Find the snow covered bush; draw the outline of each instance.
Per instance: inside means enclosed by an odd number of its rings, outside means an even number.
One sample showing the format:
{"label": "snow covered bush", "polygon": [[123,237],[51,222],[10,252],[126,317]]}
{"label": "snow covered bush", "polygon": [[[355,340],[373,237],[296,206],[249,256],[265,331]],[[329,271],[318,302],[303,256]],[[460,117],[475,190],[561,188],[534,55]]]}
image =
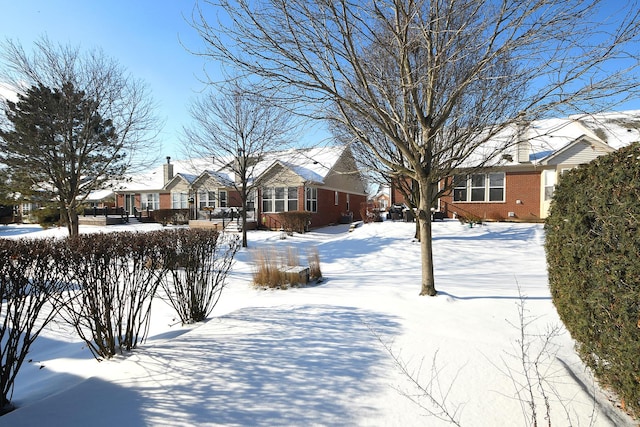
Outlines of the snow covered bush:
{"label": "snow covered bush", "polygon": [[52,299],[57,299],[65,288],[64,275],[66,268],[65,259],[61,254],[62,243],[51,239],[43,240],[14,240],[0,239],[0,359],[0,415],[13,409],[10,402],[16,376],[25,360],[31,346],[45,326],[50,322],[57,312],[57,305],[51,303]]}
{"label": "snow covered bush", "polygon": [[70,281],[75,287],[72,298],[61,313],[66,320],[71,323],[96,358],[110,358],[118,352],[128,351],[134,348],[146,337],[152,301],[165,270],[160,250],[169,241],[167,232],[134,233],[130,232],[81,235],[77,237],[66,239],[67,256],[70,267]]}
{"label": "snow covered bush", "polygon": [[602,384],[609,387],[619,395],[625,408],[636,416],[640,414],[640,320],[640,145],[636,143],[612,154],[598,158],[586,166],[571,171],[563,175],[555,191],[551,212],[546,224],[546,250],[550,285],[553,301],[561,318],[577,344],[578,352]]}
{"label": "snow covered bush", "polygon": [[169,302],[173,307],[184,324],[199,322],[205,320],[217,304],[226,283],[226,276],[233,263],[234,257],[240,246],[239,239],[235,236],[208,229],[179,229],[170,232],[171,238],[166,241],[162,251],[162,257],[167,273],[162,285]]}

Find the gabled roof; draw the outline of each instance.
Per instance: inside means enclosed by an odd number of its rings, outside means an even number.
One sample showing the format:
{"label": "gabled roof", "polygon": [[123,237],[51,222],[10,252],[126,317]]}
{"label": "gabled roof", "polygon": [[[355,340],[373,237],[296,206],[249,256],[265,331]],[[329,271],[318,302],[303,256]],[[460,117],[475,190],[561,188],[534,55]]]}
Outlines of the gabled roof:
{"label": "gabled roof", "polygon": [[196,177],[192,184],[196,184],[209,178],[212,178],[221,185],[225,187],[230,187],[234,184],[233,180],[229,178],[229,174],[223,172],[211,170],[206,170]]}
{"label": "gabled roof", "polygon": [[[469,160],[469,164],[481,161],[483,151],[494,156],[488,165],[510,166],[524,164],[546,164],[561,153],[580,142],[588,142],[596,145],[606,151],[616,150],[640,139],[640,109],[631,111],[595,114],[589,115],[575,115],[564,118],[555,118],[534,121],[525,125],[509,127],[490,141]],[[499,146],[509,144],[509,147],[502,151],[498,150]]]}
{"label": "gabled roof", "polygon": [[[274,167],[279,166],[291,170],[305,181],[321,184],[338,161],[347,148],[346,146],[335,146],[294,149],[265,153],[259,161],[253,166],[253,173],[249,180],[252,181]],[[172,162],[174,174],[174,179],[183,179],[191,184],[209,175],[223,184],[232,185],[234,181],[234,174],[229,167],[234,158],[228,159],[217,159],[218,164],[214,165],[212,159],[190,159]],[[160,165],[149,172],[128,177],[127,181],[119,183],[116,187],[116,191],[139,192],[146,192],[163,191],[168,187],[164,185],[164,165]],[[211,169],[212,166],[218,166],[218,169]]]}
{"label": "gabled roof", "polygon": [[169,189],[175,186],[179,181],[183,181],[190,185],[196,180],[197,176],[198,175],[186,173],[178,173],[173,176],[173,178],[168,181],[163,187],[165,189]]}
{"label": "gabled roof", "polygon": [[277,167],[281,167],[291,171],[302,178],[306,182],[310,182],[318,184],[323,184],[325,179],[334,167],[348,147],[342,145],[340,146],[335,146],[299,149],[295,149],[270,153],[264,156],[263,160],[257,164],[254,170],[256,177],[261,176],[267,173]]}
{"label": "gabled roof", "polygon": [[543,165],[552,164],[554,160],[570,150],[574,147],[580,144],[585,144],[596,150],[600,151],[602,153],[609,153],[615,151],[615,149],[598,139],[595,139],[585,135],[582,135],[573,141],[565,145],[561,148],[555,151],[545,155],[539,160],[537,162]]}
{"label": "gabled roof", "polygon": [[[160,165],[147,172],[136,174],[131,174],[124,180],[114,184],[115,191],[130,192],[154,192],[163,191],[165,187],[164,178],[164,165]],[[175,161],[170,164],[173,166],[174,177],[181,174],[183,179],[187,180],[189,176],[197,176],[206,166],[199,168],[205,163],[202,161],[196,161],[188,160],[186,161]],[[211,166],[210,159],[207,166]]]}

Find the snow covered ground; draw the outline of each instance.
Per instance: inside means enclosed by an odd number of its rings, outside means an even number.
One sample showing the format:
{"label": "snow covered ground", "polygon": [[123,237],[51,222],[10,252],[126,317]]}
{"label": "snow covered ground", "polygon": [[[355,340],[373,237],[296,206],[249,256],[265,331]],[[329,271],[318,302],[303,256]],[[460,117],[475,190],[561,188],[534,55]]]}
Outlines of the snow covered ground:
{"label": "snow covered ground", "polygon": [[[528,358],[538,357],[543,337],[560,323],[549,295],[543,247],[543,225],[499,223],[470,228],[453,221],[433,223],[437,297],[420,297],[419,243],[413,240],[414,224],[387,222],[362,225],[351,232],[343,224],[281,239],[278,232],[254,231],[249,233],[250,250],[240,250],[219,304],[207,322],[187,327],[178,324],[171,308],[160,300],[154,305],[152,330],[148,341],[132,354],[97,363],[67,325],[51,324],[37,340],[17,380],[12,402],[20,408],[0,418],[0,426],[313,426],[449,426],[448,415],[462,426],[530,426],[532,415],[519,341],[529,347]],[[563,329],[537,360],[551,408],[551,425],[622,426],[634,424],[598,393],[573,349],[571,337]],[[324,281],[308,287],[285,290],[257,290],[251,284],[251,249],[267,245],[318,249]],[[0,237],[14,238],[64,235],[66,230],[24,226],[0,226]],[[545,405],[536,380],[532,377],[538,423],[547,425]],[[521,336],[519,308],[524,302],[525,338]],[[109,231],[132,229],[133,225],[108,227]],[[105,231],[98,227],[81,227],[81,232]],[[403,366],[418,384],[401,372]],[[143,231],[157,225],[138,225]]]}

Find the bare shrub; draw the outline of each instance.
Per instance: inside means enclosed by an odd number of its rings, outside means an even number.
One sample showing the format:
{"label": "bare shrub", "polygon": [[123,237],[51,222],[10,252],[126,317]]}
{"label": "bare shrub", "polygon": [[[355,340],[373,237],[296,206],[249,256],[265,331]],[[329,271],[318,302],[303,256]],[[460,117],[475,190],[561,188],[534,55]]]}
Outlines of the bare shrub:
{"label": "bare shrub", "polygon": [[226,278],[240,244],[239,239],[234,236],[207,229],[180,229],[171,232],[162,251],[164,266],[167,270],[167,276],[162,285],[170,304],[176,311],[181,320],[185,324],[203,321],[209,316],[217,303],[226,284]]}
{"label": "bare shrub", "polygon": [[253,274],[253,282],[255,285],[270,288],[280,288],[285,287],[286,279],[279,262],[279,255],[276,249],[272,248],[262,248],[252,252],[254,269]]}
{"label": "bare shrub", "polygon": [[319,252],[317,247],[313,247],[308,250],[307,256],[309,265],[309,272],[310,280],[318,280],[322,278],[322,275],[320,265],[320,259]]}
{"label": "bare shrub", "polygon": [[396,387],[396,391],[409,400],[429,416],[456,426],[461,426],[460,419],[463,405],[449,403],[449,396],[461,371],[460,369],[448,385],[443,384],[440,378],[441,369],[437,359],[438,351],[434,352],[432,360],[429,378],[426,383],[421,380],[423,363],[416,369],[410,368],[407,362],[402,359],[399,354],[392,349],[391,345],[384,341],[378,332],[369,327],[370,331],[378,340],[390,356],[396,368],[409,382],[409,388]]}
{"label": "bare shrub", "polygon": [[83,235],[67,239],[67,256],[70,261],[71,281],[77,288],[72,299],[65,306],[62,315],[75,328],[96,359],[110,358],[116,354],[131,350],[146,338],[152,301],[164,272],[164,267],[160,254],[160,248],[164,246],[167,240],[164,232],[139,233],[121,232],[117,233]]}
{"label": "bare shrub", "polygon": [[31,240],[20,240],[16,241],[0,239],[0,317],[1,321],[0,330],[0,415],[13,409],[10,402],[16,377],[31,346],[42,330],[53,319],[59,308],[54,304],[48,304],[56,294],[61,294],[65,287],[62,273],[65,269],[65,258],[61,256],[61,242],[49,239]]}
{"label": "bare shrub", "polygon": [[319,255],[316,248],[311,249],[307,256],[309,264],[308,268],[301,264],[301,258],[298,250],[292,247],[288,247],[283,249],[269,248],[262,248],[252,252],[254,269],[253,274],[253,281],[254,285],[261,287],[283,289],[306,284],[311,280],[316,280],[321,277]]}

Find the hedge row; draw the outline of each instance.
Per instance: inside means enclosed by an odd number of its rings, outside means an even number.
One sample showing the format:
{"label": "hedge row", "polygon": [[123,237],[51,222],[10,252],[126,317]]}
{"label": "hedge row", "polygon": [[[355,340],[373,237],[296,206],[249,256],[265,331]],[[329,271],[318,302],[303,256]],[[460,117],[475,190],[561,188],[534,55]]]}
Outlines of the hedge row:
{"label": "hedge row", "polygon": [[311,222],[311,218],[312,216],[310,212],[296,211],[291,211],[289,212],[282,212],[278,214],[279,220],[281,223],[284,230],[288,232],[296,232],[301,234],[306,232]]}
{"label": "hedge row", "polygon": [[162,295],[176,310],[183,324],[204,320],[212,311],[219,298],[239,244],[237,237],[229,237],[214,230],[199,230],[181,229],[139,233],[128,232],[84,235],[69,239],[13,240],[0,239],[0,295],[4,303],[0,306],[0,340],[2,347],[0,362],[0,413],[11,409],[10,398],[15,377],[32,344],[46,324],[58,314],[73,326],[96,358],[108,358],[136,347],[147,335],[153,298],[163,289]]}

